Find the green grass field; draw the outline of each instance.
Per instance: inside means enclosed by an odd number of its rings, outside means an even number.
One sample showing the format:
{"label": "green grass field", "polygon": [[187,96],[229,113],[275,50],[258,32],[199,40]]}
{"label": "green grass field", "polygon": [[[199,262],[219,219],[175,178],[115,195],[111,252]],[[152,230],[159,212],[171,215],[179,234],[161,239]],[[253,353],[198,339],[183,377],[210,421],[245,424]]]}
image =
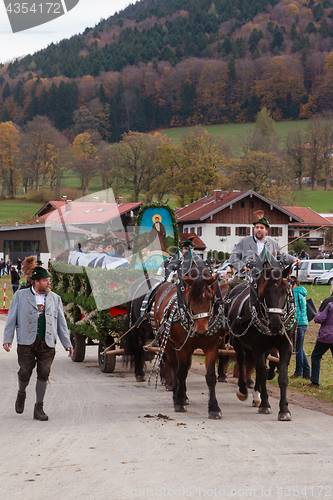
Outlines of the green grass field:
{"label": "green grass field", "polygon": [[294,193],[294,197],[297,205],[300,206],[309,207],[319,213],[333,213],[333,191],[325,191],[323,186],[318,186],[317,191],[312,191],[310,186],[305,186],[302,190],[296,189]]}
{"label": "green grass field", "polygon": [[[235,146],[238,150],[237,146],[247,132],[255,129],[255,123],[248,123],[246,124],[226,124],[203,126],[207,131],[207,132],[215,137],[221,138],[224,142],[232,147]],[[299,121],[292,121],[276,122],[275,125],[280,141],[281,147],[284,145],[285,135],[298,128],[299,128],[305,131],[309,120],[301,120]],[[181,128],[164,129],[159,132],[164,133],[178,145],[180,141],[181,136],[188,132],[189,127],[179,127]]]}
{"label": "green grass field", "polygon": [[15,225],[16,222],[21,223],[28,222],[45,203],[38,203],[25,201],[23,200],[11,199],[9,200],[0,200],[0,225]]}

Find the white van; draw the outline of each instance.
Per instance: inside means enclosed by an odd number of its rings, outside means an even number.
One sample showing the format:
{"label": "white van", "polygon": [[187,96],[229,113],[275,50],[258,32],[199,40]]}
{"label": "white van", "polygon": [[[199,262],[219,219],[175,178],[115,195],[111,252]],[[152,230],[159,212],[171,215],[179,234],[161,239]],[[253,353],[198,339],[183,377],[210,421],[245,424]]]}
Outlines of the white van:
{"label": "white van", "polygon": [[[307,260],[302,260],[299,269],[299,273],[298,275],[300,282],[307,283],[305,282],[312,283],[316,283],[316,279],[329,270],[333,269],[333,259],[311,259]],[[296,274],[295,269],[293,274]]]}

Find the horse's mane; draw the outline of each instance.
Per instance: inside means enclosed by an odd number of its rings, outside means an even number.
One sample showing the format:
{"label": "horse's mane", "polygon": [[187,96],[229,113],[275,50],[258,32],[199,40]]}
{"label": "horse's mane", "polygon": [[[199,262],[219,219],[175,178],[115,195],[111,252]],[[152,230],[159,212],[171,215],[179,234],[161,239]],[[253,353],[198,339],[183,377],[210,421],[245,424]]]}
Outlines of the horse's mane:
{"label": "horse's mane", "polygon": [[285,283],[285,281],[282,274],[282,270],[279,268],[269,267],[270,273],[270,275],[268,279],[265,275],[265,264],[264,264],[258,280],[258,296],[261,297],[265,289],[273,283],[271,282],[275,282],[278,288],[282,283]]}
{"label": "horse's mane", "polygon": [[194,303],[201,299],[205,289],[207,285],[207,279],[212,277],[211,273],[206,268],[200,269],[195,267],[190,270],[189,277],[194,280],[194,284],[190,288],[188,297],[190,301]]}

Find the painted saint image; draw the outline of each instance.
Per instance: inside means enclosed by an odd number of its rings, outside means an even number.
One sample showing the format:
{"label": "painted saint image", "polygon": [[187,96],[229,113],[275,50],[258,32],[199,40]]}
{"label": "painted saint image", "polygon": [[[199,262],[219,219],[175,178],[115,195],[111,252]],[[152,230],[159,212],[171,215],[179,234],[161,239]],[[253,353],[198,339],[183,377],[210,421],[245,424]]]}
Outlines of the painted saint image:
{"label": "painted saint image", "polygon": [[151,251],[157,250],[161,250],[163,252],[167,252],[166,243],[166,231],[164,226],[162,223],[162,216],[156,213],[153,217],[153,225],[148,237],[151,247]]}

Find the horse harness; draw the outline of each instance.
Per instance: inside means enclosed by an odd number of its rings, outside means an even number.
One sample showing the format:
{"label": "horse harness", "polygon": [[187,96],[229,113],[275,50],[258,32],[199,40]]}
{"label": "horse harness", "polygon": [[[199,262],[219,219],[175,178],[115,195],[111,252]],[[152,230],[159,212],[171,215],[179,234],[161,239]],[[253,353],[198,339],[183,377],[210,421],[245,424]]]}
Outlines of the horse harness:
{"label": "horse harness", "polygon": [[[288,293],[286,303],[283,309],[279,308],[268,308],[265,299],[262,301],[258,295],[258,278],[249,278],[242,289],[239,294],[231,298],[228,295],[225,300],[226,308],[226,320],[227,326],[231,334],[236,337],[244,336],[252,325],[261,333],[268,336],[273,336],[278,335],[272,333],[268,327],[268,314],[280,314],[284,331],[290,330],[296,322],[296,308],[294,296],[288,287]],[[249,321],[248,325],[242,333],[238,334],[233,331],[236,326],[247,322]],[[248,299],[249,303],[248,312],[242,319],[241,315],[242,309]],[[230,324],[230,318],[231,314],[236,312],[236,317]],[[240,299],[238,309],[236,303],[236,299]]]}

